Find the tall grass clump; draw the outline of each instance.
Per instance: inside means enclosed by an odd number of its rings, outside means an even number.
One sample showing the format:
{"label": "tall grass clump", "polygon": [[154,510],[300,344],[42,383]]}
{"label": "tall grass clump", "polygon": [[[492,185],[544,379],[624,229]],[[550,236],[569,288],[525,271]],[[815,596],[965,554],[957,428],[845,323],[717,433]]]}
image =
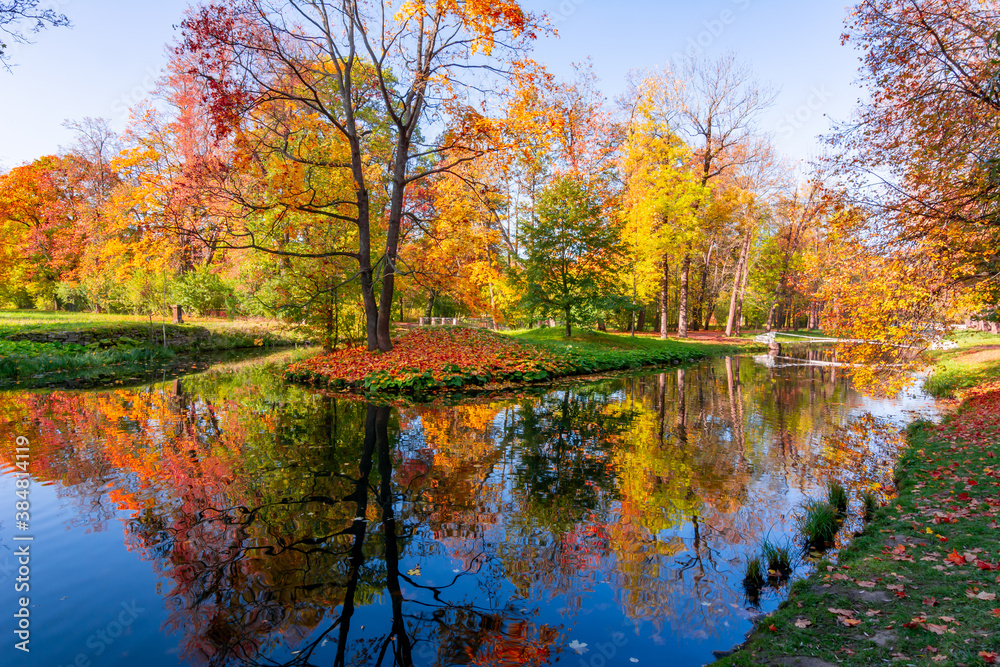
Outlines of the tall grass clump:
{"label": "tall grass clump", "polygon": [[787,544],[779,546],[765,539],[761,548],[761,560],[766,565],[767,573],[770,578],[784,579],[790,576],[793,570],[791,562],[790,550]]}
{"label": "tall grass clump", "polygon": [[864,521],[867,523],[871,522],[879,505],[878,499],[874,493],[870,491],[866,491],[861,496],[863,505]]}
{"label": "tall grass clump", "polygon": [[799,521],[799,528],[805,539],[807,548],[811,550],[822,551],[833,545],[836,534],[840,526],[840,517],[836,508],[828,502],[814,502],[806,506],[806,512]]}
{"label": "tall grass clump", "polygon": [[746,590],[752,597],[756,597],[760,589],[766,584],[766,572],[764,565],[760,556],[755,555],[747,559],[744,569],[744,576],[743,583]]}
{"label": "tall grass clump", "polygon": [[833,507],[841,517],[846,516],[848,507],[848,495],[846,490],[842,484],[835,479],[827,483],[827,498],[829,505]]}

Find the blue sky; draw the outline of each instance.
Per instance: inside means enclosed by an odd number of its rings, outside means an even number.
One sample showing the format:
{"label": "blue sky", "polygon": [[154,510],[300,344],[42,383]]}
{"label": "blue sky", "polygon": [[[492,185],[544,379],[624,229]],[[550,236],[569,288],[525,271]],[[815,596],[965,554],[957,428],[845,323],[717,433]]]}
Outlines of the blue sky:
{"label": "blue sky", "polygon": [[[761,119],[761,129],[771,133],[779,150],[791,160],[807,160],[820,152],[816,136],[828,130],[830,118],[847,119],[860,94],[853,82],[857,75],[857,53],[839,42],[848,8],[842,0],[699,0],[523,0],[527,10],[549,13],[561,36],[538,41],[534,57],[560,76],[571,76],[571,64],[590,57],[605,94],[612,99],[622,91],[626,74],[633,69],[661,65],[691,49],[710,57],[732,49],[780,92],[776,105]],[[95,116],[110,118],[118,130],[125,128],[129,107],[146,96],[166,58],[166,47],[189,1],[183,0],[55,0],[55,4],[74,21],[74,28],[48,30],[36,36],[34,45],[14,49],[14,74],[0,73],[0,169],[4,170],[69,145],[72,136],[61,127],[64,120]]]}

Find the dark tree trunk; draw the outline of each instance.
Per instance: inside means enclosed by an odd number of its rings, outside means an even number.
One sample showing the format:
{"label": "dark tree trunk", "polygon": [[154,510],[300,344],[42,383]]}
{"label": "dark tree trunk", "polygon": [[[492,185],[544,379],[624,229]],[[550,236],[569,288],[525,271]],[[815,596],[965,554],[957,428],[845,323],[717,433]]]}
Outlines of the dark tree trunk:
{"label": "dark tree trunk", "polygon": [[644,331],[646,315],[646,308],[641,309],[638,313],[636,325],[636,331],[640,333]]}
{"label": "dark tree trunk", "polygon": [[566,323],[565,326],[565,336],[570,338],[572,334],[571,323],[571,307],[566,305],[565,310]]}
{"label": "dark tree trunk", "polygon": [[323,353],[330,354],[335,350],[333,342],[334,330],[334,304],[328,302],[325,311],[325,333],[323,345]]}
{"label": "dark tree trunk", "polygon": [[430,290],[429,292],[428,301],[425,313],[425,317],[429,318],[433,316],[433,310],[435,303],[437,294],[435,290]]}

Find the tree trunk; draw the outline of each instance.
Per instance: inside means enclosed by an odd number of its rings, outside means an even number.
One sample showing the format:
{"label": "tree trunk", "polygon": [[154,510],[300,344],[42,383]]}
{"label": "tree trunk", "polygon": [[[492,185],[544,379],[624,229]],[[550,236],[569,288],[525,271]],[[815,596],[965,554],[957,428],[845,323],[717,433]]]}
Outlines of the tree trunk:
{"label": "tree trunk", "polygon": [[774,328],[775,317],[775,313],[778,308],[779,304],[776,302],[772,304],[772,305],[769,311],[765,328],[766,331],[769,332]]}
{"label": "tree trunk", "polygon": [[678,338],[687,338],[688,332],[688,319],[687,308],[689,287],[690,257],[690,252],[686,252],[682,262],[680,277],[680,282],[678,312]]}
{"label": "tree trunk", "polygon": [[605,319],[601,318],[598,318],[597,322],[598,328],[599,331],[603,332],[607,332],[607,327]]}
{"label": "tree trunk", "polygon": [[566,323],[565,326],[565,336],[570,338],[572,334],[571,323],[571,307],[566,305],[565,310]]}
{"label": "tree trunk", "polygon": [[334,303],[328,303],[325,309],[325,335],[323,347],[323,352],[329,354],[333,352],[334,348],[332,343],[334,327]]}
{"label": "tree trunk", "polygon": [[740,286],[748,259],[752,236],[750,230],[747,230],[734,276],[729,312],[727,320],[727,324],[725,333],[727,337],[732,337],[734,333],[738,335],[739,325],[739,319],[741,308]]}
{"label": "tree trunk", "polygon": [[646,308],[641,309],[638,313],[636,325],[636,332],[640,333],[644,331],[646,315]]}
{"label": "tree trunk", "polygon": [[660,320],[659,324],[660,338],[665,340],[667,337],[668,321],[667,323],[669,300],[669,265],[667,257],[665,255],[662,260],[663,273],[662,278],[660,300]]}
{"label": "tree trunk", "polygon": [[[708,287],[708,276],[711,253],[711,248],[705,257],[705,262],[701,270],[699,295],[692,312],[692,330],[697,331],[701,325],[702,316],[706,303],[706,299]],[[710,314],[705,319],[704,329],[708,331],[709,325]]]}
{"label": "tree trunk", "polygon": [[737,303],[736,322],[736,335],[740,335],[741,327],[743,322],[742,309],[745,299],[748,281],[749,267],[749,254],[748,252],[747,260],[744,264],[742,278],[740,287],[739,298]]}
{"label": "tree trunk", "polygon": [[433,316],[433,310],[436,300],[437,294],[435,290],[429,290],[428,301],[425,313],[425,317],[429,318]]}

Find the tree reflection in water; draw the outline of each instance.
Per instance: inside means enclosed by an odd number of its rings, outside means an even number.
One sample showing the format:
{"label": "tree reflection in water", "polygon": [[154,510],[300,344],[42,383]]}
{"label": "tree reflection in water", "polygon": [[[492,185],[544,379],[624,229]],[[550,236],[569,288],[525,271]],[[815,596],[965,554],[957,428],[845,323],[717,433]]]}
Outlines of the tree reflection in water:
{"label": "tree reflection in water", "polygon": [[[196,665],[547,664],[596,624],[607,636],[630,637],[632,654],[656,656],[663,645],[716,636],[723,645],[741,634],[749,614],[741,585],[741,563],[763,537],[787,534],[796,502],[834,477],[851,480],[856,488],[881,482],[892,454],[875,418],[847,419],[861,402],[844,381],[821,368],[784,372],[734,358],[529,395],[448,406],[392,407],[355,402],[282,386],[266,369],[231,376],[201,376],[137,390],[10,394],[0,410],[0,436],[7,449],[14,431],[30,423],[37,449],[35,479],[55,482],[77,503],[69,522],[100,527],[115,515],[124,519],[127,548],[142,555],[169,587],[162,631],[177,637],[183,660]],[[14,452],[4,449],[0,455],[9,465]]]}

